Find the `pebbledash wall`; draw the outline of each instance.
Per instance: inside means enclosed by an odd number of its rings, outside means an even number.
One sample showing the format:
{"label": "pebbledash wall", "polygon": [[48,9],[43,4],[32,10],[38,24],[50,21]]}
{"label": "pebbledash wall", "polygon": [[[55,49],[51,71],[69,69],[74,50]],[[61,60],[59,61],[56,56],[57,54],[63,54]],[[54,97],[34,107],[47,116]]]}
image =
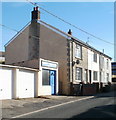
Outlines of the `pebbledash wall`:
{"label": "pebbledash wall", "polygon": [[[50,86],[42,86],[42,83],[40,83],[39,79],[42,79],[38,77],[40,76],[41,78],[42,74],[41,70],[34,69],[25,67],[14,66],[8,65],[4,65],[0,64],[0,100],[7,99],[13,99],[24,98],[37,97],[41,95],[51,95],[51,91]],[[57,89],[56,94],[58,90],[59,89]],[[43,68],[42,66],[41,69]],[[45,66],[44,68],[46,68]]]}

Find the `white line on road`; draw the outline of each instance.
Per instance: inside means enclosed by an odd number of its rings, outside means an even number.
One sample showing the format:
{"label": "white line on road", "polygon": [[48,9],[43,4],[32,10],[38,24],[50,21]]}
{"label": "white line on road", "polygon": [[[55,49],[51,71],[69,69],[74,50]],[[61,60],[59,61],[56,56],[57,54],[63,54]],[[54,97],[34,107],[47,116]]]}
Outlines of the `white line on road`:
{"label": "white line on road", "polygon": [[49,107],[38,110],[31,112],[30,112],[16,116],[12,117],[13,118],[17,118],[21,117],[35,113],[39,112],[53,108],[57,107],[68,104],[79,101],[89,99],[94,97],[95,96],[91,96],[87,97],[76,100],[64,103],[59,104],[54,106]]}

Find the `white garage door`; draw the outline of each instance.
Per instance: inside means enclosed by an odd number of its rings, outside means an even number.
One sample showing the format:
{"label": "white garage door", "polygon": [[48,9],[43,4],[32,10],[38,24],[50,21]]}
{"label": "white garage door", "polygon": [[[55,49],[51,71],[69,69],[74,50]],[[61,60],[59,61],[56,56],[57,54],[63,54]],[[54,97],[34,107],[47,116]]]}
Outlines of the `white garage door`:
{"label": "white garage door", "polygon": [[19,70],[18,79],[17,83],[18,89],[18,97],[21,98],[25,98],[34,97],[34,73],[32,72]]}
{"label": "white garage door", "polygon": [[0,67],[0,99],[11,99],[12,97],[12,93],[11,95],[12,92],[12,88],[11,90],[12,86],[11,77],[12,75],[12,71],[9,69],[2,68],[2,70]]}

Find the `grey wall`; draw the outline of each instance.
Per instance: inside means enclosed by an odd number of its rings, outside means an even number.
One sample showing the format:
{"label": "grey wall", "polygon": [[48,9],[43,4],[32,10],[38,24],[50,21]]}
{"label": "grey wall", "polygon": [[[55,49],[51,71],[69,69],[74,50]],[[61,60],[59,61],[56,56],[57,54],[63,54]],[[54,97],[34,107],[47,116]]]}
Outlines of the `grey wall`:
{"label": "grey wall", "polygon": [[28,60],[28,49],[29,43],[28,45],[29,34],[29,30],[30,26],[29,26],[20,34],[12,41],[5,47],[5,56],[6,62],[5,60],[6,63],[4,64],[11,64],[17,62],[24,61]]}
{"label": "grey wall", "polygon": [[67,53],[68,55],[67,39],[64,37],[49,29],[42,25],[40,27],[40,52],[39,57],[44,59],[49,60],[55,61],[59,63],[59,86],[60,90],[59,88],[60,93],[65,94],[69,94],[70,90],[69,88],[70,86],[68,74],[69,70],[67,63],[68,65],[68,58]]}

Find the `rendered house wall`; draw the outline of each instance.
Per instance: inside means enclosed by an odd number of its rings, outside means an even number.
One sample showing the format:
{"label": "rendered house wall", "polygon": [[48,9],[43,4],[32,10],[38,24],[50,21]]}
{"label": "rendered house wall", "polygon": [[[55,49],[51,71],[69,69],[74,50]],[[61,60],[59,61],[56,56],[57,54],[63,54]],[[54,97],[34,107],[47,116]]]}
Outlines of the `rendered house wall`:
{"label": "rendered house wall", "polygon": [[4,64],[10,64],[22,61],[24,61],[28,60],[28,53],[29,39],[29,30],[30,26],[29,26],[21,33],[12,41],[5,47],[5,54],[6,62],[5,60],[6,63]]}
{"label": "rendered house wall", "polygon": [[69,90],[70,85],[69,76],[68,77],[69,72],[68,59],[69,58],[68,53],[68,42],[66,38],[51,30],[47,28],[42,25],[40,25],[40,47],[39,51],[40,51],[39,57],[43,59],[54,61],[58,62],[59,66],[59,72],[58,70],[59,76],[58,75],[59,81],[59,93],[65,94],[69,94],[70,92],[70,88]]}

